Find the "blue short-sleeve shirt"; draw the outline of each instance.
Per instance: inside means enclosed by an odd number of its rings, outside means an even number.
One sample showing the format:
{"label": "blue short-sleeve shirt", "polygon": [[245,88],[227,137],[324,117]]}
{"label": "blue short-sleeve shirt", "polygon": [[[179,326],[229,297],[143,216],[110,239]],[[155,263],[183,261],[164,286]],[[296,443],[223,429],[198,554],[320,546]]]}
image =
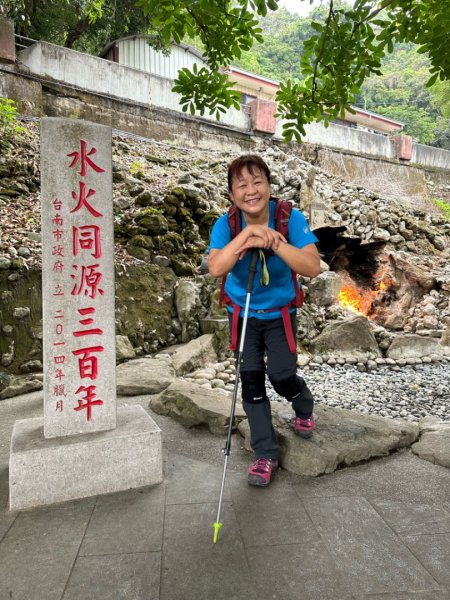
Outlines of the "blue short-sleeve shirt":
{"label": "blue short-sleeve shirt", "polygon": [[[250,303],[250,316],[265,319],[272,319],[280,317],[280,311],[274,311],[263,313],[257,311],[277,308],[285,306],[294,299],[295,293],[291,271],[287,264],[277,256],[273,254],[265,259],[269,273],[269,284],[261,287],[260,280],[260,261],[258,260],[257,268]],[[245,304],[251,252],[247,252],[243,259],[239,260],[228,275],[225,286],[225,291],[234,302],[243,308]],[[303,214],[297,209],[293,207],[288,225],[289,243],[299,249],[307,245],[318,241],[316,237],[312,232]],[[228,221],[228,215],[224,214],[217,220],[212,229],[209,249],[223,249],[231,240],[231,233]],[[269,204],[269,227],[275,229],[274,217],[276,206],[275,201],[271,200]],[[242,226],[246,227],[244,215],[242,215]]]}

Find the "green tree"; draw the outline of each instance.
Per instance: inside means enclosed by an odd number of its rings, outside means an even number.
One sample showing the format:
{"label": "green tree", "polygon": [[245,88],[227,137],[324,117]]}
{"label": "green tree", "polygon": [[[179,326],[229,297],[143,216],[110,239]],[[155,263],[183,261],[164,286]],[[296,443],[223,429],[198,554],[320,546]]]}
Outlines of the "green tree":
{"label": "green tree", "polygon": [[404,124],[404,133],[411,135],[415,141],[427,144],[436,144],[437,122],[441,115],[440,110],[431,104],[431,88],[425,86],[430,76],[430,61],[426,55],[418,53],[415,44],[395,44],[393,53],[383,57],[381,68],[382,75],[373,75],[366,79],[361,88],[361,92],[356,96],[356,105],[400,121]]}
{"label": "green tree", "polygon": [[42,40],[82,51],[98,53],[110,39],[116,39],[130,33],[144,33],[148,25],[148,21],[141,10],[136,5],[135,0],[84,0],[23,0],[6,0],[3,4],[3,14],[8,14],[15,22],[16,33],[33,39]]}

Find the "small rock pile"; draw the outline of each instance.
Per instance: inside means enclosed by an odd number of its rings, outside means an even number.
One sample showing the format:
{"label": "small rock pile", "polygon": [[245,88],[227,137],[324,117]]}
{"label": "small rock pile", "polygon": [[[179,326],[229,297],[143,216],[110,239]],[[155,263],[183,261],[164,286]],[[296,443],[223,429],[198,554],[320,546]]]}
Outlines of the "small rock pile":
{"label": "small rock pile", "polygon": [[208,364],[201,368],[185,376],[188,379],[192,379],[196,384],[206,388],[221,389],[232,392],[234,388],[235,374],[236,368],[233,360],[227,360],[217,363]]}
{"label": "small rock pile", "polygon": [[[300,367],[298,373],[304,378],[314,395],[316,403],[332,407],[356,410],[361,413],[393,418],[401,418],[411,422],[419,422],[423,417],[433,416],[445,421],[450,420],[450,391],[446,382],[450,381],[450,358],[434,364],[424,361],[418,362],[413,365],[375,362],[373,368],[361,370],[357,365],[339,359],[333,364],[314,364]],[[203,388],[229,392],[233,392],[235,380],[234,376],[235,372],[234,364],[229,360],[218,363],[211,363],[183,377],[188,380],[192,381]],[[288,401],[278,396],[267,378],[266,383],[269,400],[273,403],[284,403],[289,410],[291,406]]]}

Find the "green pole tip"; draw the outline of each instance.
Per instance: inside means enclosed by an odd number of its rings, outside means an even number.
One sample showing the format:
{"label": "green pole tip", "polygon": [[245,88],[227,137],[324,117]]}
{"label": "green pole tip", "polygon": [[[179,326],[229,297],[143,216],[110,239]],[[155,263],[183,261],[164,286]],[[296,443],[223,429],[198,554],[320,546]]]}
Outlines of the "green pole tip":
{"label": "green pole tip", "polygon": [[218,538],[219,531],[222,526],[222,523],[218,522],[216,522],[213,524],[214,528],[214,536],[213,540],[214,544],[217,542]]}

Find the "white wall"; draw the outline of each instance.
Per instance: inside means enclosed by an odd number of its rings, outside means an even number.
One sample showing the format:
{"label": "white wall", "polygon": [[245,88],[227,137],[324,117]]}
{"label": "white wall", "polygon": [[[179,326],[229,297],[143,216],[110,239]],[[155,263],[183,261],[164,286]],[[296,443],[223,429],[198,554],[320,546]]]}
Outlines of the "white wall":
{"label": "white wall", "polygon": [[[39,42],[20,52],[19,57],[20,62],[30,69],[32,73],[49,77],[61,82],[104,95],[109,95],[133,101],[146,105],[152,105],[171,110],[182,112],[180,104],[180,96],[171,91],[173,84],[172,80],[86,54],[44,42]],[[220,123],[247,131],[250,129],[249,117],[241,111],[232,108],[220,118]],[[205,113],[204,118],[210,121],[217,122],[215,117]]]}
{"label": "white wall", "polygon": [[[18,60],[34,74],[49,77],[61,82],[103,95],[113,96],[138,103],[181,112],[180,97],[172,92],[173,80],[86,54],[43,42],[39,42],[19,53]],[[305,142],[356,153],[361,155],[388,158],[396,158],[389,137],[331,123],[328,129],[318,122],[306,126]],[[450,169],[450,151],[429,147],[413,143],[413,154],[411,162],[431,167]],[[230,108],[220,119],[219,123],[247,132],[251,130],[249,115],[242,111]],[[283,121],[279,119],[274,137],[281,139]],[[217,123],[214,116],[205,115],[201,118]]]}
{"label": "white wall", "polygon": [[[303,140],[310,143],[353,152],[363,155],[370,155],[388,158],[394,158],[394,154],[391,146],[390,137],[332,123],[326,128],[320,123],[313,123],[305,126],[306,135]],[[282,138],[282,126],[283,122],[277,122],[276,136]]]}
{"label": "white wall", "polygon": [[450,170],[450,151],[443,149],[433,147],[419,144],[413,144],[413,148],[411,162],[414,163],[427,165]]}
{"label": "white wall", "polygon": [[180,69],[186,67],[191,69],[195,63],[200,68],[205,65],[205,61],[179,46],[173,46],[171,53],[167,56],[151,47],[142,37],[119,39],[116,43],[119,54],[118,63],[122,65],[142,70],[169,79],[175,80]]}

